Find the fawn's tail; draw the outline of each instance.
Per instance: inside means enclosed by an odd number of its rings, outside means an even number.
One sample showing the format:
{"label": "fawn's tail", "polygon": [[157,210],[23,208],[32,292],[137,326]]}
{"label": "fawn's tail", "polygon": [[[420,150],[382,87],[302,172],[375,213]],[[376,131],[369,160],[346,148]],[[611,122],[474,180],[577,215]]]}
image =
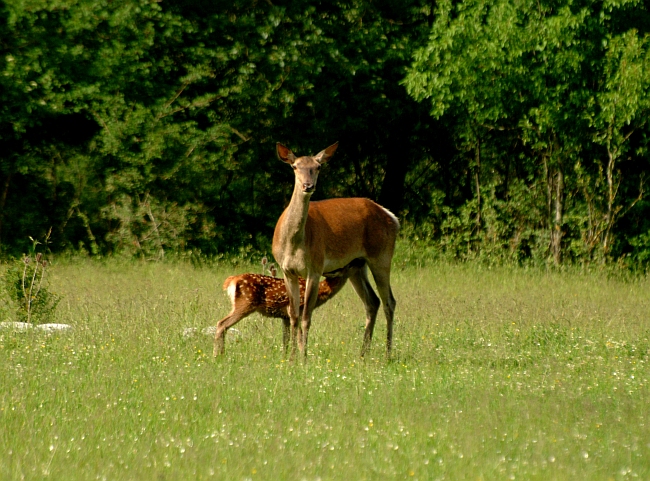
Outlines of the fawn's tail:
{"label": "fawn's tail", "polygon": [[229,276],[224,282],[223,286],[223,290],[227,291],[227,293],[233,304],[234,304],[236,296],[237,287],[237,283],[236,276]]}

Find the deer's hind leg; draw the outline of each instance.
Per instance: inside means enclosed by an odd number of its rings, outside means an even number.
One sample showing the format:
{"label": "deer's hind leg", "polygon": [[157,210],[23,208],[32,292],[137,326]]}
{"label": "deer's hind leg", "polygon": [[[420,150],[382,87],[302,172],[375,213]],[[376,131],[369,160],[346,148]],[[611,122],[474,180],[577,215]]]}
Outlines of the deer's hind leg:
{"label": "deer's hind leg", "polygon": [[368,278],[367,267],[365,265],[350,275],[349,279],[355,291],[362,301],[364,305],[366,313],[366,318],[364,338],[360,357],[364,357],[371,344],[377,315],[380,305],[380,301],[373,289]]}
{"label": "deer's hind leg", "polygon": [[234,308],[232,312],[217,323],[217,327],[215,336],[213,352],[213,356],[223,355],[225,352],[225,335],[227,330],[238,322],[252,313],[255,309],[238,309]]}
{"label": "deer's hind leg", "polygon": [[387,323],[387,330],[386,353],[387,357],[390,358],[393,338],[393,327],[394,313],[396,305],[396,301],[393,295],[390,283],[390,259],[388,264],[370,264],[370,269],[373,275],[382,304]]}

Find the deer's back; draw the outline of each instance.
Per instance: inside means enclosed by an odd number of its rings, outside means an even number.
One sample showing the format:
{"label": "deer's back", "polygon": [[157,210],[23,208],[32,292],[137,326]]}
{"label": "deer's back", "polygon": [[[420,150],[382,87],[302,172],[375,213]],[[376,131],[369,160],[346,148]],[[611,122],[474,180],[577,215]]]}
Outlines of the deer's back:
{"label": "deer's back", "polygon": [[374,258],[384,254],[389,249],[391,257],[399,227],[399,223],[396,217],[390,212],[369,199],[361,198],[339,198],[310,202],[307,221],[305,227],[305,239],[313,245],[323,249],[327,257],[333,259],[346,259],[345,264],[355,258]]}

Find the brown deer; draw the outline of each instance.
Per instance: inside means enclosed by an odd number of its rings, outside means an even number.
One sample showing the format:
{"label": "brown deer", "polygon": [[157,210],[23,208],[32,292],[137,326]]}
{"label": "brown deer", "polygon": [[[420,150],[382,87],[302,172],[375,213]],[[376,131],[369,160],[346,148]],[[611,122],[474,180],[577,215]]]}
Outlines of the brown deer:
{"label": "brown deer", "polygon": [[[213,356],[223,355],[225,351],[225,335],[227,330],[244,318],[255,312],[267,317],[283,319],[283,342],[285,353],[288,347],[290,328],[288,309],[289,300],[285,286],[284,280],[270,276],[248,273],[229,277],[224,282],[223,289],[227,291],[232,304],[232,310],[228,315],[218,322],[215,336]],[[362,268],[366,263],[361,259],[356,259],[343,268],[327,274],[329,276],[318,285],[317,308],[329,300],[341,290],[350,276]],[[306,281],[299,278],[301,302],[303,304]]]}
{"label": "brown deer", "polygon": [[[382,302],[387,323],[387,336],[386,351],[389,358],[392,344],[394,308],[396,304],[390,285],[391,263],[400,222],[391,212],[372,201],[364,198],[342,198],[311,202],[321,165],[331,159],[338,146],[337,142],[314,156],[296,157],[290,149],[279,143],[276,147],[278,158],[294,169],[295,181],[292,196],[289,204],[278,220],[273,237],[272,252],[283,273],[290,303],[288,310],[292,342],[292,358],[296,350],[296,342],[306,360],[307,344],[312,313],[317,301],[317,288],[320,277],[325,273],[344,267],[354,259],[360,258],[366,260],[366,265],[350,275],[350,281],[365,306],[366,324],[361,356],[363,357],[370,346],[380,301],[372,288],[368,278],[367,267],[372,274]],[[299,275],[306,279],[304,306],[301,312]],[[297,321],[301,314],[301,326]]]}

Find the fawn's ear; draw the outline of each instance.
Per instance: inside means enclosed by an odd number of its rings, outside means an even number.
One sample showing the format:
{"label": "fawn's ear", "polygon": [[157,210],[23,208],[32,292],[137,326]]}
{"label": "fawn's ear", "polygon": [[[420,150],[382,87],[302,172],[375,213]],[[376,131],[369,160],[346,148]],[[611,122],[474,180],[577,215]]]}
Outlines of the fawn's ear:
{"label": "fawn's ear", "polygon": [[282,161],[288,163],[292,165],[295,162],[296,158],[293,152],[288,148],[280,143],[276,143],[276,150],[278,158]]}
{"label": "fawn's ear", "polygon": [[326,163],[334,154],[338,146],[338,141],[317,154],[312,158],[321,164]]}

